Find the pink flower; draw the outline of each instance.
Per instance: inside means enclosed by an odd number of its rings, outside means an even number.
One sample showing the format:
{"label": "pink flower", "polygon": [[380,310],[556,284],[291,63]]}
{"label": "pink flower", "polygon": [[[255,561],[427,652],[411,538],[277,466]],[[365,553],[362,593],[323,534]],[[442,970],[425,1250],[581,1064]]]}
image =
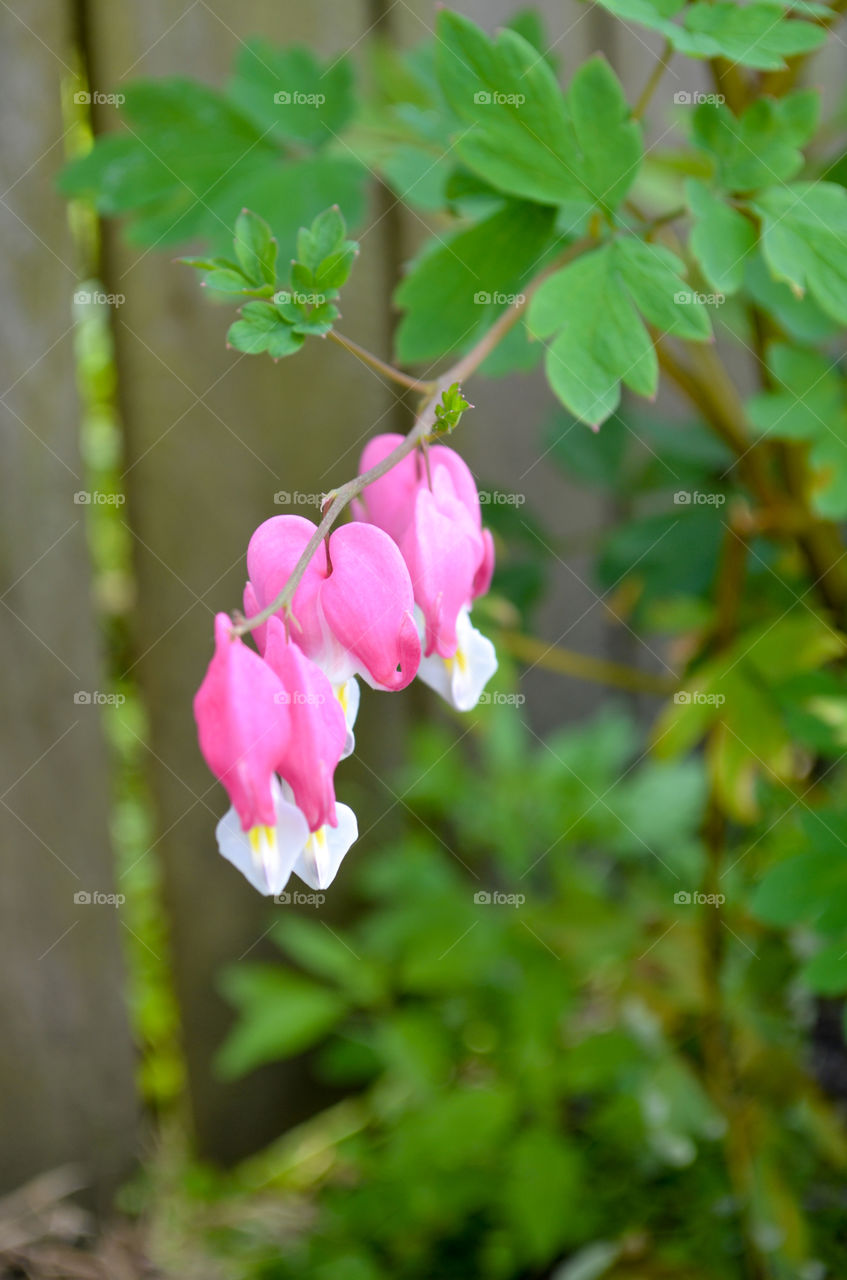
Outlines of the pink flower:
{"label": "pink flower", "polygon": [[345,745],[347,731],[344,713],[325,675],[286,639],[282,624],[273,617],[267,628],[266,661],[233,636],[227,614],[218,614],[215,623],[216,650],[194,702],[201,750],[211,770],[227,789],[233,806],[216,827],[220,851],[261,893],[281,894],[293,870],[313,888],[324,888],[332,881],[344,856],[358,834],[355,816],[348,807],[335,802],[333,775]]}
{"label": "pink flower", "polygon": [[[490,533],[482,528],[479,497],[472,475],[460,456],[444,445],[429,449],[429,477],[420,455],[411,454],[364,490],[361,502],[354,505],[357,518],[374,522],[392,537],[400,549],[411,578],[425,646],[419,676],[460,709],[469,709],[476,704],[484,685],[496,669],[496,656],[491,643],[470,624],[469,611],[473,600],[489,588],[495,556]],[[360,474],[382,460],[403,438],[396,435],[381,435],[366,445],[360,464]]]}
{"label": "pink flower", "polygon": [[324,826],[310,833],[305,817],[294,801],[291,787],[275,775],[271,778],[271,792],[274,804],[274,821],[272,825],[253,827],[248,833],[242,829],[235,809],[231,807],[217,825],[216,835],[220,853],[239,870],[254,888],[266,895],[281,895],[293,871],[312,889],[323,890],[331,884],[345,855],[359,835],[355,815],[347,805],[337,803],[337,826]]}
{"label": "pink flower", "polygon": [[231,638],[231,621],[227,614],[219,613],[215,619],[215,652],[194,701],[200,748],[211,771],[226,788],[244,830],[275,822],[275,812],[271,789],[271,777],[290,747],[291,719],[283,698],[284,686],[271,668],[238,638]]}
{"label": "pink flower", "polygon": [[291,787],[296,804],[305,815],[311,833],[325,825],[337,826],[333,776],[344,749],[346,734],[345,716],[328,680],[321,670],[303,654],[296,644],[286,639],[284,627],[277,617],[269,619],[264,660],[280,679],[291,725],[291,732],[286,751],[277,763],[277,771]]}
{"label": "pink flower", "polygon": [[[488,591],[494,567],[494,547],[490,532],[482,527],[481,508],[476,484],[468,467],[460,455],[447,446],[438,445],[428,448],[429,472],[436,503],[453,522],[457,522],[471,548],[467,556],[473,563],[471,580],[463,584],[465,604]],[[361,499],[351,504],[357,519],[369,521],[387,532],[401,548],[412,522],[419,493],[429,490],[426,470],[420,453],[416,451],[404,458],[387,473],[366,488]],[[379,463],[403,441],[399,434],[383,434],[370,440],[362,454],[359,467],[360,474]],[[416,587],[415,600],[426,614],[426,607]],[[443,562],[446,553],[442,547],[439,557]]]}
{"label": "pink flower", "polygon": [[[297,623],[291,635],[303,652],[320,666],[337,692],[355,675],[361,675],[372,687],[393,690],[405,688],[416,675],[422,651],[413,614],[414,600],[409,575],[400,552],[388,535],[371,525],[352,523],[335,530],[329,538],[329,565],[322,551],[313,558],[295,592],[291,606]],[[249,578],[244,597],[245,612],[251,617],[280,593],[316,527],[307,518],[285,515],[270,518],[258,528],[251,539],[247,555]],[[265,628],[257,628],[255,634],[261,650],[266,644]]]}

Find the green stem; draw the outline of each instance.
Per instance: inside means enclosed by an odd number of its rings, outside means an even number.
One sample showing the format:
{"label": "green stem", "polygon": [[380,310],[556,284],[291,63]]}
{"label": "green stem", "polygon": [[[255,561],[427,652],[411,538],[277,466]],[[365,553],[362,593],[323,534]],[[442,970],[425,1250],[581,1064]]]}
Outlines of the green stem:
{"label": "green stem", "polygon": [[[723,920],[723,908],[719,901],[728,825],[713,784],[708,800],[702,832],[706,854],[702,885],[704,904],[701,909],[701,968],[704,997],[700,1034],[706,1090],[725,1121],[724,1156],[728,1179],[738,1203],[748,1280],[769,1280],[769,1265],[756,1244],[751,1208],[755,1182],[755,1157],[748,1124],[748,1105],[739,1068],[731,1023],[725,1006],[721,977],[724,966],[728,930]],[[744,532],[737,532],[731,519],[727,524],[716,588],[715,641],[718,651],[728,648],[738,631],[745,586],[748,546]],[[721,749],[719,723],[710,733],[707,743],[707,755]]]}
{"label": "green stem", "polygon": [[632,113],[632,118],[636,120],[641,119],[654,93],[664,74],[674,50],[673,41],[667,39],[638,99]]}
{"label": "green stem", "polygon": [[421,381],[385,362],[351,339],[346,337],[334,329],[329,331],[327,336],[336,343],[355,356],[362,362],[392,381],[407,388],[426,394],[431,394],[435,385],[433,381]]}
{"label": "green stem", "polygon": [[735,385],[713,348],[691,347],[692,364],[681,362],[664,342],[657,342],[656,349],[661,367],[702,413],[705,419],[736,455],[739,473],[764,508],[761,529],[777,537],[789,535],[795,538],[820,596],[826,606],[841,624],[847,619],[847,564],[837,527],[831,522],[818,519],[808,510],[803,474],[795,470],[804,464],[803,459],[793,458],[794,473],[789,479],[788,490],[777,488],[760,445],[750,442],[743,402]]}
{"label": "green stem", "polygon": [[428,391],[412,429],[399,445],[377,464],[326,495],[323,506],[324,514],[282,590],[277,597],[256,615],[246,618],[239,614],[234,615],[233,636],[241,636],[256,628],[281,610],[287,619],[291,617],[291,604],[296,590],[312,558],[348,503],[360,495],[365,488],[390,470],[429,436],[435,423],[436,409],[444,393],[455,383],[460,383],[475,371],[519,320],[534,294],[551,273],[572,260],[594,244],[594,238],[585,237],[571,245],[530,283],[518,301],[508,308],[473,348],[433,383],[428,385]]}
{"label": "green stem", "polygon": [[639,670],[622,663],[592,657],[518,632],[503,631],[498,634],[499,645],[518,659],[560,674],[616,687],[629,692],[644,692],[666,697],[678,687],[677,679]]}

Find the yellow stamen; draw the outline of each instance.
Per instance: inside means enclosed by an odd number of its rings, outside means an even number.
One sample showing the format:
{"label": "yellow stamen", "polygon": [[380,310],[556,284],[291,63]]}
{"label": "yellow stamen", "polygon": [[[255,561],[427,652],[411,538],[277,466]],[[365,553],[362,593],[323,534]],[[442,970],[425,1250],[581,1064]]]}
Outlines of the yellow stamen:
{"label": "yellow stamen", "polygon": [[454,664],[458,666],[459,670],[463,675],[467,672],[468,666],[467,659],[461,647],[457,647],[456,653],[453,657],[443,658],[448,674],[452,674]]}
{"label": "yellow stamen", "polygon": [[258,825],[251,828],[248,835],[255,863],[259,865],[263,864],[265,848],[274,849],[276,841],[276,828],[265,825]]}
{"label": "yellow stamen", "polygon": [[327,848],[327,839],[325,826],[323,826],[316,831],[310,834],[306,843],[306,848],[315,858],[319,852],[326,852]]}

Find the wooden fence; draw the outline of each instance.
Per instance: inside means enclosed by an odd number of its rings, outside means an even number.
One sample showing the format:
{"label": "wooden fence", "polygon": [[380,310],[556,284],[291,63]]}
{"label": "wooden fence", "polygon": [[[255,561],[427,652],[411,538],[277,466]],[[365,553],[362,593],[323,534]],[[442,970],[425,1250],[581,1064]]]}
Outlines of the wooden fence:
{"label": "wooden fence", "polygon": [[[86,536],[85,507],[73,503],[81,478],[70,300],[78,272],[64,205],[53,186],[64,157],[61,91],[84,58],[93,88],[112,92],[128,79],[184,73],[222,83],[240,38],[259,33],[281,43],[304,40],[323,52],[364,51],[366,33],[378,21],[400,43],[412,44],[431,30],[435,6],[422,0],[296,3],[292,0],[152,0],[136,5],[91,0],[14,0],[0,9],[0,90],[8,127],[2,160],[2,254],[0,500],[3,697],[0,719],[0,836],[4,877],[0,903],[0,1189],[68,1160],[84,1162],[102,1199],[125,1174],[140,1148],[132,1043],[124,1002],[124,934],[119,911],[74,901],[76,893],[119,893],[109,840],[110,768],[98,707],[74,702],[74,693],[101,687],[103,669]],[[239,1086],[216,1081],[209,1064],[231,1018],[215,988],[223,964],[265,952],[270,909],[214,852],[214,824],[224,801],[198,754],[190,700],[209,657],[212,613],[239,603],[247,539],[280,488],[313,491],[346,479],[355,466],[353,440],[409,421],[392,390],[337,348],[315,343],[284,366],[224,351],[225,313],[205,304],[196,280],[166,254],[131,248],[112,224],[103,227],[103,285],[127,300],[113,315],[124,447],[125,518],[132,540],[137,602],[132,619],[132,666],[151,726],[143,747],[157,830],[148,856],[160,859],[198,1150],[228,1161],[268,1140],[315,1102],[302,1088],[302,1068],[266,1069]],[[562,540],[601,523],[609,515],[596,497],[567,487],[548,461],[533,467],[548,394],[538,378],[474,387],[476,409],[460,444],[484,485],[523,490]],[[398,270],[426,234],[419,219],[400,213],[375,183],[360,263],[345,298],[345,323],[351,335],[383,354],[390,349],[390,291]],[[402,750],[404,700],[367,699],[353,781],[370,822],[392,822],[399,804],[379,778]],[[588,653],[614,654],[614,644],[579,556],[562,565],[540,628],[552,640],[582,614],[567,643]],[[542,5],[567,73],[593,48],[614,49],[603,14],[585,6],[548,0]],[[537,670],[525,684],[539,726],[585,712],[597,698],[594,689]],[[492,28],[514,8],[501,0],[476,0],[456,6]],[[628,85],[639,86],[651,57],[646,45],[640,63],[620,68]],[[118,127],[105,108],[96,110],[96,130]]]}

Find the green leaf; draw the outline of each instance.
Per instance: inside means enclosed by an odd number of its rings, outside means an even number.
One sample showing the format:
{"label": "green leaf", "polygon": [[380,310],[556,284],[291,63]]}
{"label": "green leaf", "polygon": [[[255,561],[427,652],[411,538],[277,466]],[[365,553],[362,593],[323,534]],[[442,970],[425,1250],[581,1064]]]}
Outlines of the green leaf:
{"label": "green leaf", "polygon": [[342,131],[353,112],[353,79],[350,61],[345,57],[335,59],[323,66],[308,48],[296,46],[281,48],[262,38],[254,38],[240,45],[233,76],[227,87],[228,96],[254,124],[262,135],[287,139],[318,147],[330,141]]}
{"label": "green leaf", "polygon": [[690,239],[691,249],[707,281],[720,292],[731,295],[743,287],[747,259],[755,250],[757,239],[755,227],[744,215],[713,194],[703,183],[693,179],[686,184],[686,198],[696,220]]}
{"label": "green leaf", "polygon": [[572,131],[565,103],[552,71],[531,45],[514,31],[503,30],[494,44],[472,21],[457,14],[442,10],[438,18],[436,63],[441,87],[448,102],[465,126],[455,149],[467,165],[493,185],[512,194],[553,204],[581,193],[574,165]]}
{"label": "green leaf", "polygon": [[451,433],[459,423],[464,412],[468,409],[473,407],[464,397],[458,383],[454,383],[442,393],[441,401],[435,406],[435,420],[431,434],[435,436]]}
{"label": "green leaf", "polygon": [[684,27],[693,39],[683,38],[677,43],[681,51],[707,57],[721,56],[739,64],[762,70],[777,70],[783,68],[787,57],[809,52],[821,46],[826,41],[826,30],[805,21],[788,20],[773,3],[755,3],[740,5],[726,0],[722,3],[710,3],[706,0],[699,0],[685,8]]}
{"label": "green leaf", "polygon": [[847,991],[847,938],[842,937],[839,941],[824,947],[802,968],[799,975],[802,981],[816,993],[827,996],[840,995]]}
{"label": "green leaf", "polygon": [[771,276],[763,258],[760,247],[758,252],[747,260],[745,266],[745,288],[756,303],[770,313],[790,338],[803,343],[816,343],[835,336],[839,330],[837,322],[825,314],[809,294],[799,298],[786,283],[776,280]]}
{"label": "green leaf", "polygon": [[281,949],[299,965],[321,979],[336,985],[357,1002],[368,1003],[376,1001],[384,994],[385,981],[372,962],[354,954],[350,947],[338,933],[324,924],[293,914],[286,914],[272,932],[273,939]]}
{"label": "green leaf", "polygon": [[242,964],[225,970],[221,980],[222,992],[239,1013],[239,1020],[217,1055],[215,1065],[224,1080],[238,1078],[264,1064],[285,1059],[303,1051],[322,1040],[343,1017],[349,1005],[343,996],[279,966]]}
{"label": "green leaf", "polygon": [[832,847],[808,852],[792,857],[768,870],[757,886],[751,902],[751,910],[761,920],[772,925],[816,924],[832,902],[847,903],[847,852],[833,841]]}
{"label": "green leaf", "polygon": [[513,301],[531,270],[536,269],[553,233],[554,210],[536,205],[510,201],[495,213],[447,240],[435,242],[418,260],[395,292],[395,303],[406,312],[396,332],[396,354],[401,364],[432,360],[468,346],[502,309]]}
{"label": "green leaf", "polygon": [[[789,20],[778,5],[765,0],[744,5],[727,2],[714,4],[704,0],[685,6],[682,0],[598,0],[604,8],[626,21],[638,23],[661,32],[677,50],[695,58],[725,57],[738,64],[764,70],[776,70],[785,66],[785,58],[816,49],[826,40],[826,31],[821,27],[808,22]],[[671,21],[681,10],[682,24]]]}
{"label": "green leaf", "polygon": [[238,272],[239,268],[237,263],[224,258],[189,257],[180,257],[176,259],[178,263],[191,266],[201,270],[209,271],[218,270],[227,270]]}
{"label": "green leaf", "polygon": [[293,289],[299,292],[305,293],[309,293],[314,291],[316,287],[314,274],[308,267],[297,261],[293,261],[291,268],[291,284]]}
{"label": "green leaf", "polygon": [[496,346],[480,367],[479,371],[482,376],[488,378],[502,377],[514,372],[527,373],[538,367],[543,360],[544,350],[541,344],[530,341],[525,324],[516,324]]}
{"label": "green leaf", "polygon": [[686,0],[599,0],[603,7],[624,21],[636,23],[663,30],[676,30],[665,20],[673,17],[683,6]]}
{"label": "green leaf", "polygon": [[254,291],[254,286],[244,276],[240,271],[232,269],[211,270],[203,280],[203,285],[219,293],[242,295]]}
{"label": "green leaf", "polygon": [[452,167],[450,157],[445,147],[443,155],[437,156],[430,145],[409,143],[390,146],[388,150],[383,149],[373,159],[372,163],[400,200],[413,208],[429,212],[442,212],[447,201],[445,190]]}
{"label": "green leaf", "polygon": [[817,352],[777,343],[770,346],[767,355],[768,368],[776,386],[775,390],[755,395],[748,403],[748,412],[751,420],[760,432],[780,438],[798,440],[813,440],[825,432],[844,410],[844,390],[837,372],[828,360]]}
{"label": "green leaf", "polygon": [[546,30],[544,20],[537,10],[531,9],[525,9],[520,11],[508,20],[505,25],[516,32],[534,48],[548,63],[555,72],[557,59],[551,47],[551,41]]}
{"label": "green leaf", "polygon": [[241,310],[241,319],[231,326],[227,335],[227,343],[235,349],[250,354],[258,354],[266,351],[275,360],[295,353],[303,343],[304,337],[295,331],[289,323],[283,319],[274,305],[262,302],[253,302],[245,305]]}
{"label": "green leaf", "polygon": [[319,291],[333,290],[341,287],[347,280],[358,252],[358,246],[350,243],[347,247],[331,253],[324,258],[314,274],[314,286]]}
{"label": "green leaf", "polygon": [[661,246],[646,243],[631,237],[618,241],[617,256],[620,272],[632,295],[635,302],[648,321],[664,333],[694,341],[707,341],[711,335],[711,325],[706,308],[691,289],[680,277],[685,265],[676,256]]}
{"label": "green leaf", "polygon": [[93,150],[64,169],[58,185],[66,194],[91,198],[104,216],[129,215],[127,233],[132,242],[166,247],[201,239],[215,251],[231,252],[232,228],[245,205],[268,222],[285,258],[292,256],[297,229],[335,200],[354,223],[363,215],[365,169],[353,159],[300,153],[297,158],[290,157],[275,134],[260,127],[236,105],[214,89],[183,78],[130,83],[122,115],[131,123],[132,133],[112,134],[96,141]]}
{"label": "green leaf", "polygon": [[641,129],[637,122],[630,119],[629,107],[619,81],[604,57],[596,56],[584,63],[573,77],[567,96],[581,159],[580,179],[595,204],[609,210],[616,208],[625,197],[635,177],[642,155]]}
{"label": "green leaf", "polygon": [[297,319],[293,326],[295,334],[321,336],[330,331],[339,314],[338,309],[330,302],[325,302],[308,310],[307,314]]}
{"label": "green leaf", "polygon": [[693,114],[693,131],[695,143],[715,158],[717,182],[728,191],[750,191],[794,178],[803,167],[804,157],[800,147],[809,141],[816,130],[820,97],[815,91],[797,91],[780,100],[759,98],[737,118],[724,104],[702,103]]}
{"label": "green leaf", "polygon": [[702,664],[686,688],[679,691],[661,713],[654,730],[655,751],[665,758],[690,749],[711,728],[708,759],[714,786],[728,813],[742,821],[751,822],[760,814],[755,784],[762,773],[768,782],[792,780],[795,767],[795,749],[773,685],[796,674],[815,669],[844,653],[844,640],[824,620],[803,606],[770,623],[746,630],[724,652]]}
{"label": "green leaf", "polygon": [[560,1135],[539,1125],[524,1129],[509,1148],[506,1179],[502,1187],[500,1212],[504,1221],[514,1234],[522,1259],[537,1266],[555,1255],[568,1243],[580,1238],[580,1226],[585,1211],[581,1201],[584,1190],[579,1154],[576,1148],[567,1144]]}
{"label": "green leaf", "polygon": [[597,426],[618,407],[621,381],[644,395],[654,395],[658,384],[658,367],[652,343],[622,285],[616,270],[614,246],[589,253],[549,279],[538,292],[530,305],[528,325],[535,337],[543,337],[558,327],[558,336],[548,348],[545,363],[548,382],[562,403],[579,419]]}
{"label": "green leaf", "polygon": [[277,245],[267,221],[245,208],[241,211],[235,225],[234,247],[237,259],[247,279],[258,285],[269,284],[273,285],[276,278],[276,267]]}
{"label": "green leaf", "polygon": [[658,385],[658,366],[652,341],[638,313],[662,331],[702,341],[711,333],[706,310],[677,274],[683,264],[666,250],[629,238],[615,241],[586,254],[545,281],[529,305],[529,332],[542,339],[557,331],[557,337],[547,350],[546,369],[551,388],[575,417],[597,426],[617,408],[622,381],[639,395],[654,396]]}
{"label": "green leaf", "polygon": [[297,242],[298,260],[314,272],[326,257],[340,250],[346,234],[345,222],[337,205],[323,211],[315,217],[309,228],[301,228]]}
{"label": "green leaf", "polygon": [[820,182],[775,187],[757,196],[751,207],[762,218],[762,247],[765,260],[774,278],[788,283],[800,297],[807,289],[824,312],[842,324],[847,324],[847,190],[835,184]]}
{"label": "green leaf", "polygon": [[813,474],[812,503],[818,514],[828,519],[840,519],[847,515],[847,398],[844,384],[835,366],[818,352],[794,348],[786,344],[773,344],[768,351],[768,365],[776,386],[773,390],[754,396],[747,405],[751,422],[762,434],[784,439],[810,441],[809,463]]}
{"label": "green leaf", "polygon": [[439,15],[437,61],[439,79],[446,99],[464,126],[456,142],[456,152],[469,167],[497,189],[522,198],[550,204],[579,200],[609,209],[621,201],[635,177],[641,153],[641,128],[629,118],[629,110],[616,76],[601,59],[592,59],[576,75],[567,104],[548,64],[527,41],[511,29],[501,30],[495,42],[468,19],[445,10]]}

